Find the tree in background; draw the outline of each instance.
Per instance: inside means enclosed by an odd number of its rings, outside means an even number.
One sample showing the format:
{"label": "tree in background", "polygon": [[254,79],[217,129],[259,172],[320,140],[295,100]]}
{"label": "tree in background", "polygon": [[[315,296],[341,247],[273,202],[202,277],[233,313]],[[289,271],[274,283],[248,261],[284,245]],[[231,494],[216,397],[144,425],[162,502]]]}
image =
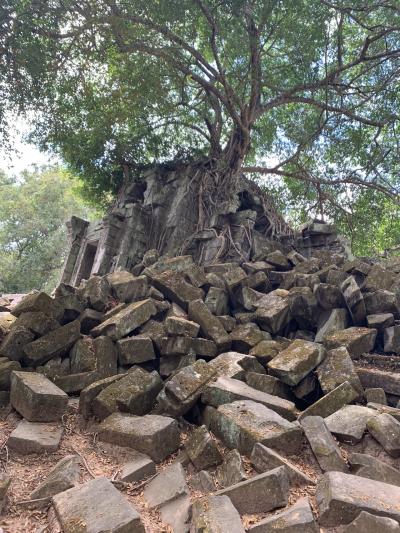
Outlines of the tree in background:
{"label": "tree in background", "polygon": [[281,178],[283,184],[299,182],[299,190],[317,197],[315,212],[322,216],[369,190],[376,191],[394,204],[399,201],[400,169],[399,133],[400,7],[394,0],[68,0],[49,2],[45,0],[3,0],[0,10],[0,88],[3,106],[36,112],[33,139],[44,148],[51,148],[60,154],[83,179],[91,195],[101,199],[105,191],[115,191],[143,165],[170,159],[193,162],[199,193],[199,228],[206,227],[221,204],[228,203],[239,172]]}
{"label": "tree in background", "polygon": [[84,204],[79,194],[80,183],[67,172],[59,168],[50,168],[35,172],[25,172],[18,178],[10,177],[0,171],[0,293],[26,292],[33,289],[51,290],[57,284],[67,249],[67,237],[65,223],[72,214],[86,218],[92,218],[96,213]]}

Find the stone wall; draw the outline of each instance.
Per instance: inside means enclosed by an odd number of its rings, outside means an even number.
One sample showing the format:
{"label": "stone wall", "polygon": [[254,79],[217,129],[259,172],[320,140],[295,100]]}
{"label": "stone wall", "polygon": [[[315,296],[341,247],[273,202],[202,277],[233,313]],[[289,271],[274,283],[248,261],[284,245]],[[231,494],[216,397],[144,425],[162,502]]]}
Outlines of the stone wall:
{"label": "stone wall", "polygon": [[94,274],[102,275],[120,269],[131,271],[140,263],[147,249],[156,249],[160,255],[174,256],[188,253],[200,264],[210,264],[221,261],[238,262],[263,259],[269,253],[277,249],[283,251],[298,250],[307,257],[326,247],[343,252],[343,245],[338,239],[332,227],[326,224],[312,223],[304,226],[298,234],[294,233],[276,210],[269,196],[252,182],[241,176],[223,206],[213,206],[214,213],[205,227],[199,225],[199,181],[192,165],[183,165],[178,168],[155,167],[132,179],[122,187],[112,208],[102,220],[90,223],[74,216],[68,223],[70,247],[61,281],[78,287],[82,279],[87,279]]}

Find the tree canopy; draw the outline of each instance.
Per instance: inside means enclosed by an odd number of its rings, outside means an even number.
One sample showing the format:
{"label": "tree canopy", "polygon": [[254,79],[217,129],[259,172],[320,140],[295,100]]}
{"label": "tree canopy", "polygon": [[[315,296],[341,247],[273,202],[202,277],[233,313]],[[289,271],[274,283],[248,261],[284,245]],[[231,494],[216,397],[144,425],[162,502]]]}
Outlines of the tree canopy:
{"label": "tree canopy", "polygon": [[160,160],[205,158],[220,168],[300,181],[319,195],[319,201],[341,204],[341,196],[357,189],[377,191],[397,202],[400,188],[399,114],[400,8],[397,1],[388,0],[3,0],[0,10],[0,90],[4,118],[8,107],[34,111],[36,117],[32,137],[40,146],[55,150],[82,176],[93,196],[117,189],[125,171]]}
{"label": "tree canopy", "polygon": [[85,206],[78,193],[80,185],[78,181],[61,169],[52,168],[35,172],[25,172],[17,178],[8,176],[0,171],[0,293],[27,292],[32,289],[52,290],[58,281],[68,247],[65,223],[73,214],[87,218],[93,217],[96,213]]}

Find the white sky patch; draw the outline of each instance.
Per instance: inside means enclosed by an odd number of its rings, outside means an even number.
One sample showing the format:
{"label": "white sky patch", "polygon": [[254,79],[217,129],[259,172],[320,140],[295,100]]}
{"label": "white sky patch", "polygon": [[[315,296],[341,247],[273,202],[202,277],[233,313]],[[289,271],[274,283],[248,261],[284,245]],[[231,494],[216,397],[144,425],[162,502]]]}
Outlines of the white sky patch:
{"label": "white sky patch", "polygon": [[59,163],[60,161],[52,154],[39,151],[35,146],[25,141],[25,139],[30,129],[27,121],[19,117],[16,117],[8,123],[14,127],[10,133],[10,151],[0,145],[0,169],[11,175],[19,175],[24,170],[33,170],[37,167]]}

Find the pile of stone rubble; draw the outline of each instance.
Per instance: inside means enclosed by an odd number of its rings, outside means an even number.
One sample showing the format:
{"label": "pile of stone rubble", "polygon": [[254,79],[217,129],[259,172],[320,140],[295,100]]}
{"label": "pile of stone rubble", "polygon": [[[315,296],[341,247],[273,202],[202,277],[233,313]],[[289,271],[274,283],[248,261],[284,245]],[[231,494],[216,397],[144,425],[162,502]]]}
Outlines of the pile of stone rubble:
{"label": "pile of stone rubble", "polygon": [[[375,263],[371,260],[346,261],[342,255],[321,250],[308,260],[295,251],[285,254],[279,248],[258,262],[226,263],[200,267],[188,256],[165,258],[150,250],[133,272],[117,271],[103,277],[94,276],[77,288],[60,284],[53,297],[35,291],[16,302],[0,299],[0,405],[10,404],[23,418],[7,440],[7,447],[13,454],[50,453],[58,449],[62,436],[62,419],[71,396],[79,396],[79,412],[85,420],[98,423],[96,430],[98,440],[134,449],[138,456],[124,467],[119,481],[132,484],[146,479],[143,497],[150,509],[159,509],[163,521],[176,532],[244,532],[243,515],[265,516],[249,527],[248,532],[318,532],[320,527],[338,528],[348,532],[400,531],[400,472],[392,465],[400,453],[400,374],[395,370],[400,353],[400,258]],[[64,532],[141,532],[145,530],[140,516],[111,481],[100,477],[79,485],[79,465],[74,457],[64,457],[30,497],[52,503]],[[344,454],[341,443],[356,445],[368,436],[380,445],[380,458],[362,453]],[[313,455],[320,470],[316,480],[292,459]],[[10,478],[0,473],[0,508],[5,503]],[[157,473],[156,465],[180,449],[179,458]],[[182,445],[181,439],[182,417],[193,427]],[[184,466],[195,472],[187,484]],[[253,467],[251,476],[243,466],[246,461]]]}

